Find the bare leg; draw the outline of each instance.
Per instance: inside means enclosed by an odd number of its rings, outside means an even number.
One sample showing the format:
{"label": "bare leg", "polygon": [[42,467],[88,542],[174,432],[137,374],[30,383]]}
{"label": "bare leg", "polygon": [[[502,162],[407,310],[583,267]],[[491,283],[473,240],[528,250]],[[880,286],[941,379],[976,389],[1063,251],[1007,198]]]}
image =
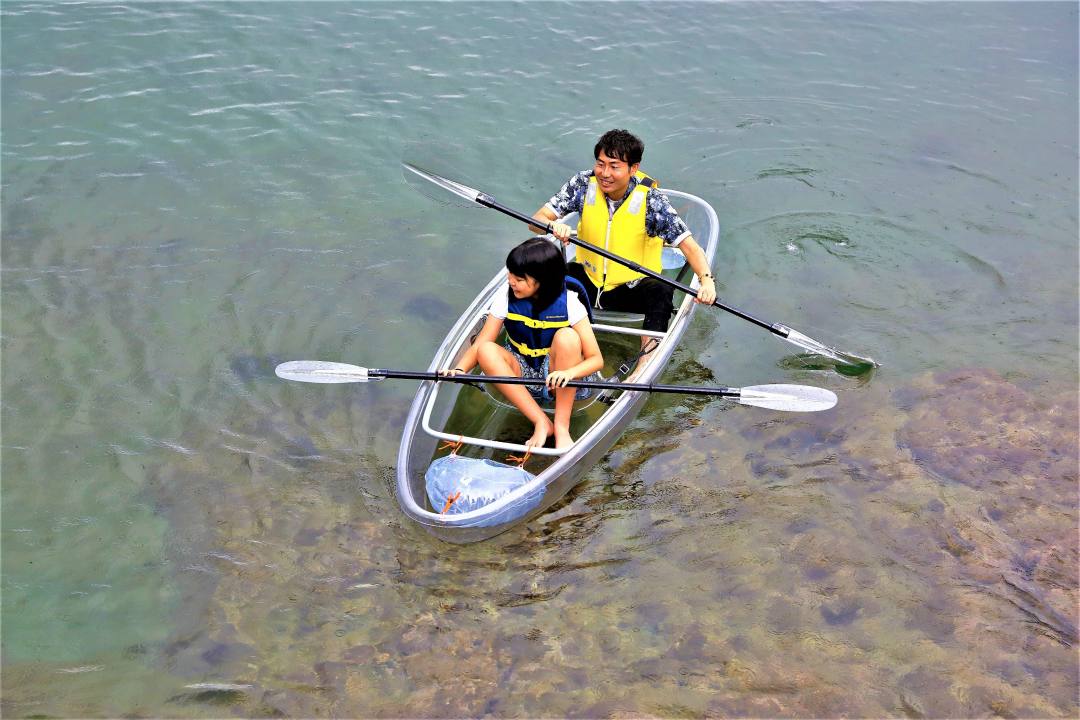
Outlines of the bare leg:
{"label": "bare leg", "polygon": [[[570,328],[562,328],[555,334],[550,352],[550,370],[566,370],[583,361],[581,341],[576,331]],[[568,430],[577,388],[566,387],[555,390],[554,434],[557,449],[567,448],[574,443]]]}
{"label": "bare leg", "polygon": [[[650,362],[652,357],[651,350],[639,358],[633,372],[626,378],[625,382],[631,383],[636,382],[638,378]],[[656,339],[648,336],[641,336],[641,350],[644,351],[651,345],[659,342]],[[652,347],[653,351],[656,348]]]}
{"label": "bare leg", "polygon": [[[542,447],[554,429],[550,420],[525,387],[521,385],[496,384],[495,385],[506,398],[534,424],[534,433],[525,444],[529,446]],[[517,361],[508,350],[494,342],[486,342],[478,347],[478,361],[484,374],[492,376],[520,376],[520,368]]]}

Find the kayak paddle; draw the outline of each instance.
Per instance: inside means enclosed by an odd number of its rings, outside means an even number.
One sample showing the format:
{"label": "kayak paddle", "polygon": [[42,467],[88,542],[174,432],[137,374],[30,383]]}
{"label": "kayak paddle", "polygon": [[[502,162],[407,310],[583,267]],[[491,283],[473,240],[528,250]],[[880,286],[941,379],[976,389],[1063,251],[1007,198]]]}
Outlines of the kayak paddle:
{"label": "kayak paddle", "polygon": [[[749,386],[744,388],[667,385],[648,383],[631,383],[582,380],[571,380],[566,387],[720,396],[732,398],[741,404],[775,410],[797,412],[810,412],[828,410],[837,404],[837,396],[829,390],[811,386],[780,384]],[[346,383],[375,381],[390,378],[396,379],[429,380],[470,384],[485,383],[532,385],[545,385],[544,379],[464,374],[453,376],[444,376],[431,371],[422,372],[368,368],[342,363],[319,361],[292,361],[279,364],[275,369],[276,375],[282,379],[313,383]]]}
{"label": "kayak paddle", "polygon": [[[832,348],[783,324],[767,322],[739,309],[726,304],[718,298],[711,304],[769,331],[781,338],[799,347],[844,365],[850,366],[851,370],[842,374],[860,374],[877,366],[875,360]],[[553,225],[498,203],[492,196],[457,182],[429,172],[409,163],[402,163],[406,169],[444,189],[470,201],[495,210],[533,226],[543,228],[550,234],[553,230]],[[658,280],[685,293],[696,297],[696,291],[689,286],[667,277],[641,265],[572,235],[569,241],[640,273]]]}

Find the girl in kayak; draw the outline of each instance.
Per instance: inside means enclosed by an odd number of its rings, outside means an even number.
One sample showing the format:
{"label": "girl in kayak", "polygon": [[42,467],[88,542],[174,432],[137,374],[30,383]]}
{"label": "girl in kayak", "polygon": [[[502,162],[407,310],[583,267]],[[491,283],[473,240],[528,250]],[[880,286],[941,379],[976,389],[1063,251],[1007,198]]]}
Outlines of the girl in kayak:
{"label": "girl in kayak", "polygon": [[[543,446],[552,434],[559,450],[574,443],[568,430],[574,400],[588,397],[590,390],[565,387],[568,381],[593,376],[603,367],[603,359],[592,329],[585,291],[578,281],[567,276],[565,259],[558,246],[542,237],[533,237],[512,249],[506,258],[508,293],[496,297],[489,308],[486,322],[478,336],[455,368],[440,370],[441,374],[452,376],[469,372],[478,364],[485,375],[545,378],[545,386],[497,385],[502,394],[534,424],[534,433],[525,444],[532,447]],[[553,395],[555,403],[553,423],[536,400],[550,400]],[[507,333],[507,345],[499,345],[496,341],[504,327]]]}

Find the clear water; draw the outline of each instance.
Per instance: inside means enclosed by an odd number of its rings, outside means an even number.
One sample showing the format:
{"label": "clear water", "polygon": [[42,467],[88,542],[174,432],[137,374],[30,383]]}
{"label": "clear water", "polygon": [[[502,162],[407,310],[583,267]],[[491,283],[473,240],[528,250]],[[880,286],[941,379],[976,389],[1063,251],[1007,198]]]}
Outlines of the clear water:
{"label": "clear water", "polygon": [[[2,712],[7,716],[806,716],[1075,716],[1077,712],[1077,7],[1075,3],[513,3],[4,3],[0,10],[2,85]],[[725,228],[714,270],[726,302],[883,364],[871,377],[846,377],[816,366],[792,347],[731,315],[700,313],[664,380],[744,385],[784,381],[829,387],[841,397],[834,411],[785,416],[714,400],[656,397],[611,452],[559,506],[527,526],[475,547],[443,546],[400,516],[390,486],[399,430],[414,388],[407,383],[325,387],[282,383],[271,370],[282,359],[319,359],[422,370],[450,324],[525,230],[494,212],[438,206],[402,181],[400,160],[421,158],[529,213],[590,160],[594,138],[610,127],[629,127],[646,141],[644,170],[713,204]]]}

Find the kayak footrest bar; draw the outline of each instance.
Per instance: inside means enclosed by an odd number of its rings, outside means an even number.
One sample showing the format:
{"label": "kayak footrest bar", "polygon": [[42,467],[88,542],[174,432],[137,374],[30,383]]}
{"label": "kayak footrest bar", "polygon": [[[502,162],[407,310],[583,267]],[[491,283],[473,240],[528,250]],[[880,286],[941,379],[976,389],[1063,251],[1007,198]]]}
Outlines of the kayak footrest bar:
{"label": "kayak footrest bar", "polygon": [[435,383],[426,403],[421,425],[423,430],[429,435],[439,439],[453,441],[460,441],[466,444],[508,451],[521,452],[530,452],[534,455],[560,456],[566,453],[568,449],[558,449],[542,447],[528,447],[523,444],[510,443],[443,432],[432,428],[430,420],[438,393],[440,385]]}
{"label": "kayak footrest bar", "polygon": [[597,323],[593,323],[592,327],[595,331],[629,335],[642,336],[656,338],[661,340],[667,337],[667,332],[646,330],[639,328],[628,327]]}

